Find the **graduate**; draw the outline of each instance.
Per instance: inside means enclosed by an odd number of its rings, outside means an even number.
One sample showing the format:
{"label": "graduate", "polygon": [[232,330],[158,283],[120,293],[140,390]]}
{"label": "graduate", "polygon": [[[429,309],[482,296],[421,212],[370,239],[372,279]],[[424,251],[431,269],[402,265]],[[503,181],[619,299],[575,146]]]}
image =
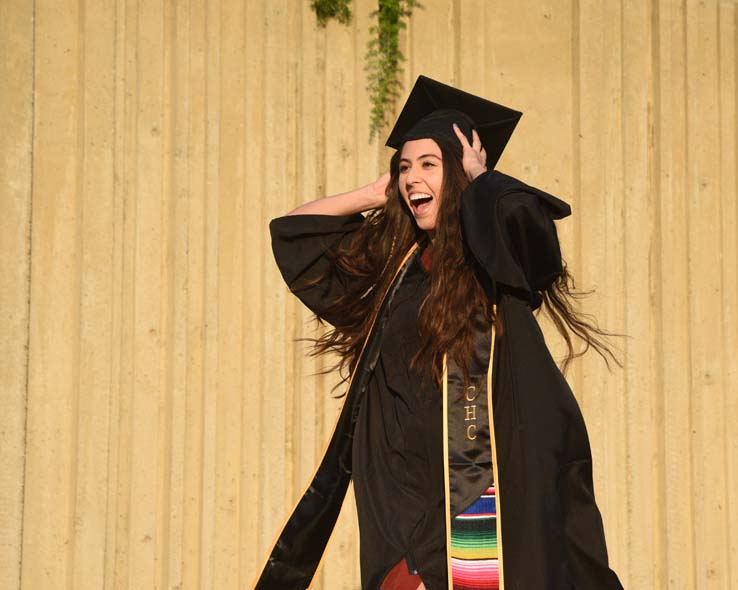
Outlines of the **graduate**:
{"label": "graduate", "polygon": [[571,214],[566,202],[493,169],[522,113],[421,76],[417,81],[386,143],[395,150],[387,173],[367,186],[305,204],[270,223],[274,255],[288,288],[329,328],[315,343],[316,354],[335,353],[347,382],[342,410],[322,460],[273,545],[253,587],[259,590],[305,590],[315,577],[351,480],[358,512],[362,590],[525,589],[622,589],[609,565],[601,517],[594,498],[590,447],[582,415],[568,384],[552,358],[533,312],[542,307],[550,316],[569,346],[564,368],[575,355],[572,334],[606,358],[615,360],[604,338],[608,334],[576,313],[571,304],[572,279],[562,260],[554,221]]}

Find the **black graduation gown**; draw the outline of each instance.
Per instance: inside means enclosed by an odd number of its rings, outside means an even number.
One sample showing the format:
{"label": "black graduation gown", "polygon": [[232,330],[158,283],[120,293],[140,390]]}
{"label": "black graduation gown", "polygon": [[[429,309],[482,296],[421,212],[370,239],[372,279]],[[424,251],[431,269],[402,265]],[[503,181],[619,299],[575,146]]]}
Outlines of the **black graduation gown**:
{"label": "black graduation gown", "polygon": [[[622,588],[615,574],[609,569],[601,519],[593,497],[590,449],[581,413],[569,388],[550,355],[532,311],[542,303],[539,295],[561,271],[561,257],[553,220],[569,214],[568,204],[496,171],[479,176],[462,195],[462,222],[465,240],[483,272],[481,278],[490,294],[495,293],[504,331],[496,337],[492,370],[494,417],[500,502],[505,587],[527,589]],[[438,473],[442,465],[436,428],[426,429],[425,436],[402,436],[413,424],[398,408],[412,403],[411,392],[397,392],[392,379],[401,385],[413,377],[407,370],[399,377],[407,359],[391,365],[398,342],[407,337],[407,308],[425,293],[417,264],[410,262],[382,314],[382,334],[363,356],[371,358],[358,371],[367,375],[344,426],[339,426],[326,455],[340,455],[339,466],[357,479],[357,504],[360,520],[363,590],[377,589],[386,571],[404,554],[412,557],[429,590],[445,589],[445,515],[441,504],[444,492]],[[274,220],[271,225],[275,257],[290,288],[326,270],[325,249],[350,233],[361,221],[361,217],[301,216]],[[323,523],[311,529],[305,506],[316,501],[304,501],[276,543],[256,586],[261,590],[304,588],[310,583],[319,553],[300,540],[300,531],[314,530],[309,537],[327,540],[331,533]],[[406,466],[410,456],[413,475],[427,473],[416,488],[390,485],[366,485],[378,463],[385,467],[398,456]],[[344,288],[344,278],[335,272],[319,285],[296,293],[315,313],[331,322],[327,303]],[[451,516],[459,513],[479,496],[490,481],[485,477],[461,478],[452,495]],[[432,403],[417,407],[417,423],[437,424],[440,410],[429,391],[419,392]],[[341,431],[356,436],[350,450],[335,451]],[[410,503],[391,500],[397,490],[407,498],[415,496],[419,512],[404,513]],[[320,493],[322,502],[329,497],[339,509],[343,493]],[[404,350],[412,356],[418,345],[411,337]],[[401,449],[393,441],[410,438],[413,443]],[[317,476],[305,497],[327,477]],[[405,326],[400,338],[392,326]],[[375,444],[382,433],[389,444]],[[394,514],[396,526],[388,532]],[[295,557],[311,552],[312,558]],[[381,544],[382,533],[390,538]]]}

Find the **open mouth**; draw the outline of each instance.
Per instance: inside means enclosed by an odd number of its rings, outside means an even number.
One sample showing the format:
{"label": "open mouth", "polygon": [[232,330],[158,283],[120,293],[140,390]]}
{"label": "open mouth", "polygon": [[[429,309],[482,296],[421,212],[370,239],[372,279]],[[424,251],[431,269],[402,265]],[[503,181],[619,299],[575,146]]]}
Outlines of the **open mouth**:
{"label": "open mouth", "polygon": [[433,199],[431,195],[424,193],[417,193],[409,195],[409,199],[411,208],[415,216],[423,215],[430,207],[430,204]]}

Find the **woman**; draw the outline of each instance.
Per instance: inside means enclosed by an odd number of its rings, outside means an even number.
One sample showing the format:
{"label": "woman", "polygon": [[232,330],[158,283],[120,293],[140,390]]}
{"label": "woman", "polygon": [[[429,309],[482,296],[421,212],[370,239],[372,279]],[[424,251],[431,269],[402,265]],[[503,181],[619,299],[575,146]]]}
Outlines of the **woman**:
{"label": "woman", "polygon": [[[567,304],[567,281],[553,221],[569,214],[568,204],[492,169],[514,127],[508,110],[445,85],[420,77],[388,143],[398,148],[390,163],[390,172],[366,187],[306,204],[271,223],[274,254],[287,284],[316,315],[334,327],[316,341],[316,353],[335,352],[350,378],[341,416],[319,468],[274,545],[255,587],[261,590],[307,589],[315,575],[350,480],[354,483],[360,531],[362,590],[403,590],[457,588],[622,588],[615,574],[609,569],[600,515],[593,497],[589,442],[578,405],[550,355],[532,311],[543,303],[567,338],[567,327],[605,355],[599,329],[584,323]],[[496,109],[497,131],[479,140],[485,109]],[[430,96],[435,98],[418,111],[417,104]]]}

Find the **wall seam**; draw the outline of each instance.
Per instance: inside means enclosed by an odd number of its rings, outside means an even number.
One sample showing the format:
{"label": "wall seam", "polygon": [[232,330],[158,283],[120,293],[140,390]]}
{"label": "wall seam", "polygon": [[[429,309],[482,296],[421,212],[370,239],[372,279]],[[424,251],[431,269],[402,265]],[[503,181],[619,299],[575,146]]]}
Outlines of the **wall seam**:
{"label": "wall seam", "polygon": [[[716,159],[718,186],[718,219],[722,220],[719,226],[719,244],[721,251],[725,241],[725,225],[723,221],[724,195],[722,158],[724,137],[723,122],[724,112],[722,87],[723,89],[722,66],[725,57],[722,51],[721,22],[721,2],[715,4],[715,33],[717,58],[716,71],[717,117],[718,122],[717,129],[718,138],[717,145],[719,155]],[[722,546],[724,562],[726,566],[726,580],[730,582],[729,500],[730,496],[728,475],[729,471],[728,449],[724,449],[723,460],[722,496],[726,515],[724,521],[726,525],[723,530],[723,541]],[[728,385],[725,350],[725,308],[721,305],[720,338],[723,343],[722,349],[723,353],[721,360],[721,410],[724,417],[728,415],[727,390]],[[719,291],[723,302],[725,294],[725,275],[724,260],[721,255]],[[727,440],[728,431],[726,420],[722,420],[722,436],[724,444]]]}
{"label": "wall seam", "polygon": [[174,180],[175,176],[176,110],[172,105],[176,99],[175,53],[176,5],[164,2],[162,6],[161,47],[161,98],[160,123],[161,135],[160,158],[162,170],[159,207],[161,224],[160,268],[165,279],[161,288],[159,307],[159,337],[166,345],[159,349],[161,387],[160,392],[161,405],[164,409],[158,418],[162,432],[159,452],[163,471],[161,478],[158,505],[162,509],[161,528],[155,552],[160,555],[159,571],[155,573],[161,588],[170,588],[172,547],[171,534],[173,513],[172,500],[174,442],[173,438],[174,386],[174,346],[176,327],[175,300],[177,287],[176,272],[176,220],[177,198]]}
{"label": "wall seam", "polygon": [[[666,405],[664,377],[666,363],[663,339],[656,335],[663,335],[663,309],[664,305],[663,284],[663,229],[662,218],[663,204],[662,197],[661,106],[661,19],[660,0],[651,0],[651,94],[653,106],[649,131],[651,146],[651,166],[653,202],[651,226],[653,237],[649,247],[653,254],[653,259],[649,253],[649,264],[653,263],[653,268],[649,270],[649,275],[653,277],[650,288],[654,288],[653,299],[656,310],[653,314],[655,325],[653,342],[658,369],[655,373],[655,394],[653,401],[656,405],[655,412],[658,419],[663,420]],[[657,519],[655,524],[659,559],[655,567],[657,580],[668,583],[668,553],[666,544],[668,515],[666,509],[666,502],[657,502]],[[662,420],[661,430],[654,429],[654,445],[658,456],[665,457],[666,442],[665,437],[666,429]],[[667,488],[667,477],[665,461],[660,461],[656,481],[658,486],[656,496]]]}
{"label": "wall seam", "polygon": [[[113,48],[113,59],[111,76],[113,83],[113,105],[111,127],[111,161],[110,170],[113,183],[111,194],[111,206],[113,213],[110,230],[112,237],[110,256],[113,269],[111,279],[110,334],[110,394],[108,406],[108,416],[106,466],[106,478],[107,484],[105,514],[105,534],[104,545],[102,553],[103,563],[102,587],[107,588],[108,575],[109,541],[111,522],[114,532],[113,539],[117,530],[117,523],[115,518],[111,518],[110,502],[111,492],[111,456],[114,452],[118,455],[119,449],[112,449],[111,443],[114,433],[114,420],[118,418],[118,413],[115,409],[115,395],[120,393],[119,382],[116,387],[114,372],[116,351],[114,340],[116,314],[115,307],[116,267],[116,223],[115,216],[117,200],[120,196],[119,189],[119,183],[116,179],[117,163],[119,155],[116,133],[116,126],[119,106],[118,94],[119,24],[118,18],[119,4],[117,0],[112,3],[114,37],[111,41]],[[116,476],[115,483],[117,488],[118,481]]]}
{"label": "wall seam", "polygon": [[74,357],[74,373],[70,400],[71,412],[69,417],[70,439],[70,474],[67,524],[68,530],[68,546],[66,552],[67,567],[66,574],[67,588],[74,589],[77,541],[77,503],[79,479],[80,411],[81,381],[81,348],[83,316],[84,238],[82,229],[84,225],[84,182],[86,149],[85,140],[85,92],[86,44],[85,31],[86,11],[85,0],[77,0],[77,36],[78,40],[77,53],[77,96],[75,101],[76,113],[75,131],[76,135],[75,173],[76,201],[74,206],[76,227],[75,248],[77,258],[75,262],[77,322],[75,339],[71,346]]}
{"label": "wall seam", "polygon": [[[571,89],[572,126],[571,139],[572,160],[571,167],[573,200],[579,209],[573,217],[574,242],[573,247],[576,272],[582,274],[582,257],[581,253],[582,237],[582,216],[580,215],[582,199],[581,124],[582,111],[581,102],[581,15],[580,0],[572,0],[571,61],[572,80]],[[582,395],[585,391],[581,364],[577,364],[571,378],[574,382],[574,389],[578,394],[579,403],[585,402]]]}
{"label": "wall seam", "polygon": [[[618,222],[622,230],[621,236],[623,245],[620,255],[620,262],[624,277],[628,277],[628,254],[627,241],[629,230],[626,215],[628,197],[626,191],[627,185],[626,174],[627,151],[626,147],[628,134],[625,94],[626,77],[625,72],[625,0],[619,0],[619,73],[618,86],[619,90],[620,166],[618,183],[623,195],[619,200],[621,205]],[[631,441],[631,423],[630,419],[631,395],[629,388],[631,371],[629,358],[633,351],[627,338],[624,343],[624,364],[622,373],[623,401],[624,420],[623,425],[623,438],[626,466],[626,482],[630,488],[631,471],[630,467],[633,456]],[[622,326],[627,329],[629,320],[628,305],[628,281],[622,283]],[[626,552],[626,571],[630,580],[634,578],[633,572],[634,568],[630,553]],[[633,513],[633,500],[631,494],[626,494],[625,507],[627,517]],[[629,538],[632,538],[630,521],[625,526]],[[638,584],[625,582],[626,587]]]}
{"label": "wall seam", "polygon": [[23,564],[25,524],[25,493],[27,462],[28,428],[28,401],[30,377],[30,362],[31,316],[32,311],[31,298],[33,238],[33,208],[34,186],[35,125],[36,119],[35,115],[36,63],[36,0],[33,0],[31,14],[31,99],[30,103],[31,115],[30,128],[31,134],[30,139],[28,221],[28,235],[26,249],[28,263],[27,268],[27,290],[26,294],[27,316],[26,341],[24,345],[25,353],[25,382],[23,439],[22,480],[20,486],[21,505],[19,562],[18,579],[18,589],[23,588]]}
{"label": "wall seam", "polygon": [[200,330],[201,338],[200,349],[202,368],[198,385],[201,398],[200,433],[199,449],[200,461],[198,468],[198,489],[199,495],[197,501],[198,518],[197,545],[198,552],[197,579],[200,586],[205,585],[204,576],[212,571],[207,563],[211,557],[204,555],[206,528],[204,513],[207,494],[206,483],[207,422],[208,416],[207,411],[208,372],[209,368],[208,357],[209,346],[208,313],[209,280],[208,273],[208,254],[209,200],[211,196],[209,181],[209,151],[210,129],[208,115],[211,107],[210,82],[211,69],[210,64],[210,8],[207,2],[203,5],[202,41],[204,54],[202,66],[203,91],[201,120],[197,122],[202,125],[202,139],[204,146],[201,156],[202,172],[202,216],[198,230],[202,232],[202,247],[201,274],[203,278],[200,291],[201,297],[199,315],[201,323]]}
{"label": "wall seam", "polygon": [[[690,104],[689,79],[689,0],[682,0],[682,30],[683,34],[682,45],[684,52],[682,62],[683,66],[684,94],[685,137],[684,158],[684,167],[685,199],[683,205],[686,214],[685,243],[687,274],[686,284],[687,314],[685,329],[687,333],[688,351],[688,382],[691,394],[693,384],[694,350],[691,344],[693,314],[692,309],[692,302],[693,298],[690,287],[690,277],[692,269],[690,262],[691,243],[689,207],[690,189],[689,185],[690,173],[689,169],[690,151],[690,118],[689,114]],[[688,427],[690,435],[689,440],[689,473],[691,479],[689,483],[691,514],[693,520],[695,516],[694,471],[695,457],[694,446],[692,441],[694,404],[692,396],[689,394],[687,407]],[[696,528],[693,521],[691,527],[691,559],[692,587],[696,588],[698,584],[696,544]]]}
{"label": "wall seam", "polygon": [[[738,43],[733,36],[733,49],[732,53],[733,61],[733,97],[734,105],[733,114],[734,122],[738,122]],[[735,566],[730,558],[731,548],[729,543],[727,548],[728,554],[728,581],[733,579]],[[726,509],[728,524],[728,534],[730,539],[730,533],[731,513],[736,503],[728,501],[726,504]],[[733,30],[738,31],[738,2],[733,8]],[[733,127],[733,142],[734,149],[738,150],[738,124]],[[727,461],[731,453],[725,452],[726,469],[725,473],[730,473],[730,465]],[[736,174],[734,181],[734,195],[738,195],[738,174]],[[723,444],[727,444],[728,440],[726,435],[723,440]],[[726,430],[725,434],[727,435],[727,422],[723,425]],[[738,268],[734,268],[732,272],[738,272]],[[738,219],[732,220],[738,224]],[[723,354],[725,354],[725,348],[723,348]],[[725,363],[722,368],[725,369]]]}

